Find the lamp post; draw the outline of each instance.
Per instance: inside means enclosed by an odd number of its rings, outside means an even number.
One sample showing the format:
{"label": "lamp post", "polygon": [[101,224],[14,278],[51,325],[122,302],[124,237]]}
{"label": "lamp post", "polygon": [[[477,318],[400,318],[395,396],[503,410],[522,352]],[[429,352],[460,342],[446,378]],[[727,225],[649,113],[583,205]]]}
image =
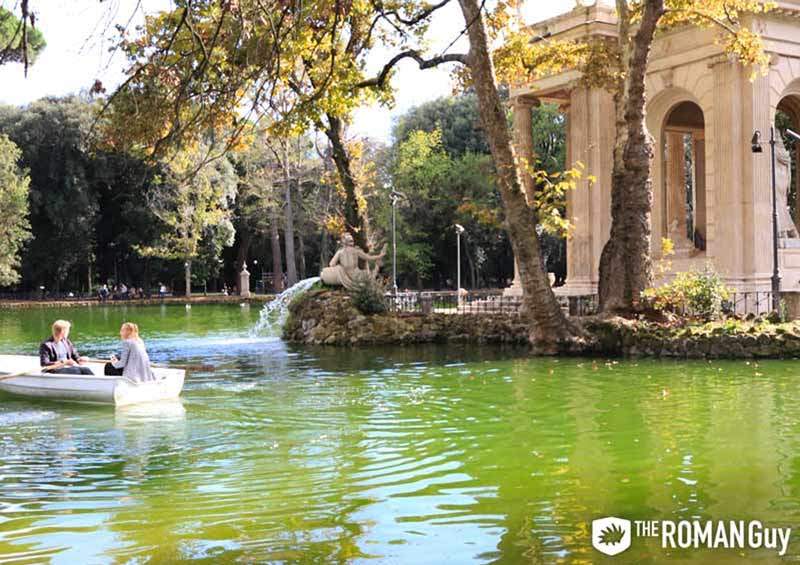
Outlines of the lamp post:
{"label": "lamp post", "polygon": [[461,247],[460,243],[461,239],[461,235],[465,232],[465,228],[459,224],[454,225],[456,231],[457,237],[457,292],[460,292],[461,288],[461,253],[460,251]]}
{"label": "lamp post", "polygon": [[[777,208],[776,155],[775,151],[776,139],[775,126],[770,126],[770,138],[768,142],[770,146],[771,172],[772,210],[772,231],[773,271],[771,279],[772,307],[775,312],[780,312],[780,282],[778,248],[778,233],[779,235]],[[756,130],[753,135],[751,141],[751,149],[753,153],[759,153],[763,152],[760,130]],[[786,133],[797,140],[800,140],[800,134],[788,129],[787,128]]]}
{"label": "lamp post", "polygon": [[392,189],[390,194],[392,209],[392,271],[393,291],[396,295],[398,291],[397,280],[397,257],[396,234],[396,207],[400,198],[405,198],[404,194],[396,190]]}
{"label": "lamp post", "polygon": [[258,290],[258,284],[260,279],[259,277],[258,264],[258,260],[254,258],[253,262],[254,270],[255,279],[256,277],[255,288],[254,293],[257,294]]}

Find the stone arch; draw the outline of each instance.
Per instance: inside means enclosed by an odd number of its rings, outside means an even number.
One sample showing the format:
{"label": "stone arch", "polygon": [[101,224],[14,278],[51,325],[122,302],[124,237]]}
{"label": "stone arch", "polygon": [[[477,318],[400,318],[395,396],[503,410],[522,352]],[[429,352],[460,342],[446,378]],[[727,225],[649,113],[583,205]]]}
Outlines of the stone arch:
{"label": "stone arch", "polygon": [[[659,255],[661,237],[668,237],[673,240],[678,254],[688,257],[705,251],[708,237],[707,222],[709,205],[711,201],[711,183],[705,139],[712,110],[689,90],[679,87],[671,87],[654,96],[647,109],[647,124],[654,141],[653,186],[654,197],[653,216],[653,228],[654,252]],[[684,159],[684,149],[688,158]]]}
{"label": "stone arch", "polygon": [[[788,127],[794,131],[800,133],[800,77],[786,85],[777,100],[773,113],[773,122],[780,130],[782,126]],[[784,139],[788,140],[787,147],[790,151],[791,164],[789,173],[790,177],[786,203],[796,226],[800,223],[800,177],[798,165],[800,164],[800,142],[796,142],[784,135]]]}

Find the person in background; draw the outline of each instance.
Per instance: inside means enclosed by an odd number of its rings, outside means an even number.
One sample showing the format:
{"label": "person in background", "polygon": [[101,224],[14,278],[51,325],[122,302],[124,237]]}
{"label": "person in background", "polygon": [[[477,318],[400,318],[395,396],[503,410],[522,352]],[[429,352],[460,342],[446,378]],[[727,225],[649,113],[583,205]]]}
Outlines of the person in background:
{"label": "person in background", "polygon": [[108,298],[109,294],[109,290],[107,284],[104,284],[100,287],[99,292],[99,297],[101,302],[106,302]]}
{"label": "person in background", "polygon": [[123,376],[136,382],[155,380],[155,375],[150,365],[149,357],[143,342],[139,336],[139,329],[136,323],[124,322],[121,327],[120,334],[122,341],[122,350],[119,358],[112,354],[110,362],[105,365],[104,375]]}
{"label": "person in background", "polygon": [[40,345],[40,363],[43,371],[60,374],[82,374],[93,375],[92,370],[81,365],[89,360],[79,355],[69,338],[71,326],[70,322],[63,320],[56,320],[52,325],[52,335]]}

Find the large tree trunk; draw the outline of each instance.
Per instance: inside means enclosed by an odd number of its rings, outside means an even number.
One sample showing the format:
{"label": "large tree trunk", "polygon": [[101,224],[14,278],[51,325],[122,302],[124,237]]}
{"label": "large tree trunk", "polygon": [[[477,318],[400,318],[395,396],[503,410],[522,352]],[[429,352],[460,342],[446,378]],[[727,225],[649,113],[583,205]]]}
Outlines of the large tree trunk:
{"label": "large tree trunk", "polygon": [[339,117],[327,115],[328,123],[325,128],[325,132],[331,144],[332,150],[332,157],[336,167],[339,178],[345,193],[345,203],[344,210],[346,229],[352,233],[356,245],[368,252],[368,224],[365,212],[361,208],[355,180],[352,171],[351,159],[344,141],[343,123]]}
{"label": "large tree trunk", "polygon": [[646,127],[645,118],[645,76],[651,47],[656,27],[664,11],[664,0],[646,0],[640,25],[631,41],[629,33],[630,23],[626,0],[617,0],[622,65],[627,70],[621,89],[616,96],[616,136],[611,193],[611,208],[612,222],[609,239],[602,251],[599,270],[599,293],[600,311],[608,313],[629,313],[638,309],[641,292],[652,285],[651,238],[651,213],[653,197],[651,170],[653,155],[653,140]]}
{"label": "large tree trunk", "polygon": [[273,212],[272,220],[270,223],[271,243],[271,247],[273,271],[273,285],[274,291],[279,293],[284,290],[283,279],[282,256],[280,241],[280,236],[278,228],[278,216],[277,212]]}
{"label": "large tree trunk", "polygon": [[298,282],[296,265],[296,261],[294,243],[294,219],[292,199],[292,181],[290,173],[289,151],[287,142],[284,154],[284,170],[285,192],[285,228],[284,239],[286,260],[287,276],[287,285],[290,287]]}
{"label": "large tree trunk", "polygon": [[458,0],[468,28],[469,48],[468,63],[477,97],[482,121],[497,171],[497,182],[505,210],[507,228],[519,269],[524,292],[523,297],[531,328],[530,339],[540,353],[554,353],[563,348],[573,344],[579,332],[564,315],[550,287],[547,275],[542,267],[539,241],[536,234],[533,211],[528,205],[510,136],[506,115],[497,89],[493,65],[489,50],[487,33],[477,0]]}

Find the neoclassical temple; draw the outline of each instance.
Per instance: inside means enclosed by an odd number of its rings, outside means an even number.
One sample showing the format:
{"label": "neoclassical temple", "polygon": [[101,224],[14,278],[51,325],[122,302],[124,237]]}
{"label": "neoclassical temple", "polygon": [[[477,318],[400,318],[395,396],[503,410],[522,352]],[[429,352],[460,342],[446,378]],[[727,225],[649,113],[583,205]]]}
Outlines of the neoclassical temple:
{"label": "neoclassical temple", "polygon": [[[676,252],[670,259],[671,273],[705,266],[709,261],[729,284],[742,291],[769,290],[772,270],[772,228],[770,146],[764,145],[763,153],[752,153],[751,139],[756,129],[766,141],[777,114],[796,131],[800,131],[800,0],[778,0],[778,8],[747,23],[762,36],[771,60],[768,74],[750,80],[750,70],[726,56],[717,41],[718,30],[687,28],[661,34],[655,40],[647,76],[647,126],[655,141],[653,227],[653,257],[661,260],[661,237],[670,237]],[[614,131],[613,97],[605,90],[582,86],[579,73],[573,70],[546,77],[512,91],[516,144],[523,153],[530,149],[531,107],[544,101],[559,104],[567,123],[567,163],[581,161],[597,180],[591,187],[584,184],[568,196],[567,211],[576,228],[567,245],[567,280],[558,291],[567,294],[591,294],[597,291],[599,258],[610,229],[610,193]],[[790,156],[781,143],[778,148],[779,261],[783,290],[800,290],[800,240],[797,232],[798,206],[790,211],[787,196],[792,182],[800,189],[800,179],[789,163],[800,160],[800,142],[796,153]],[[535,34],[555,38],[599,37],[616,35],[616,17],[613,7],[601,1],[590,7],[578,6],[569,13],[532,25]]]}

